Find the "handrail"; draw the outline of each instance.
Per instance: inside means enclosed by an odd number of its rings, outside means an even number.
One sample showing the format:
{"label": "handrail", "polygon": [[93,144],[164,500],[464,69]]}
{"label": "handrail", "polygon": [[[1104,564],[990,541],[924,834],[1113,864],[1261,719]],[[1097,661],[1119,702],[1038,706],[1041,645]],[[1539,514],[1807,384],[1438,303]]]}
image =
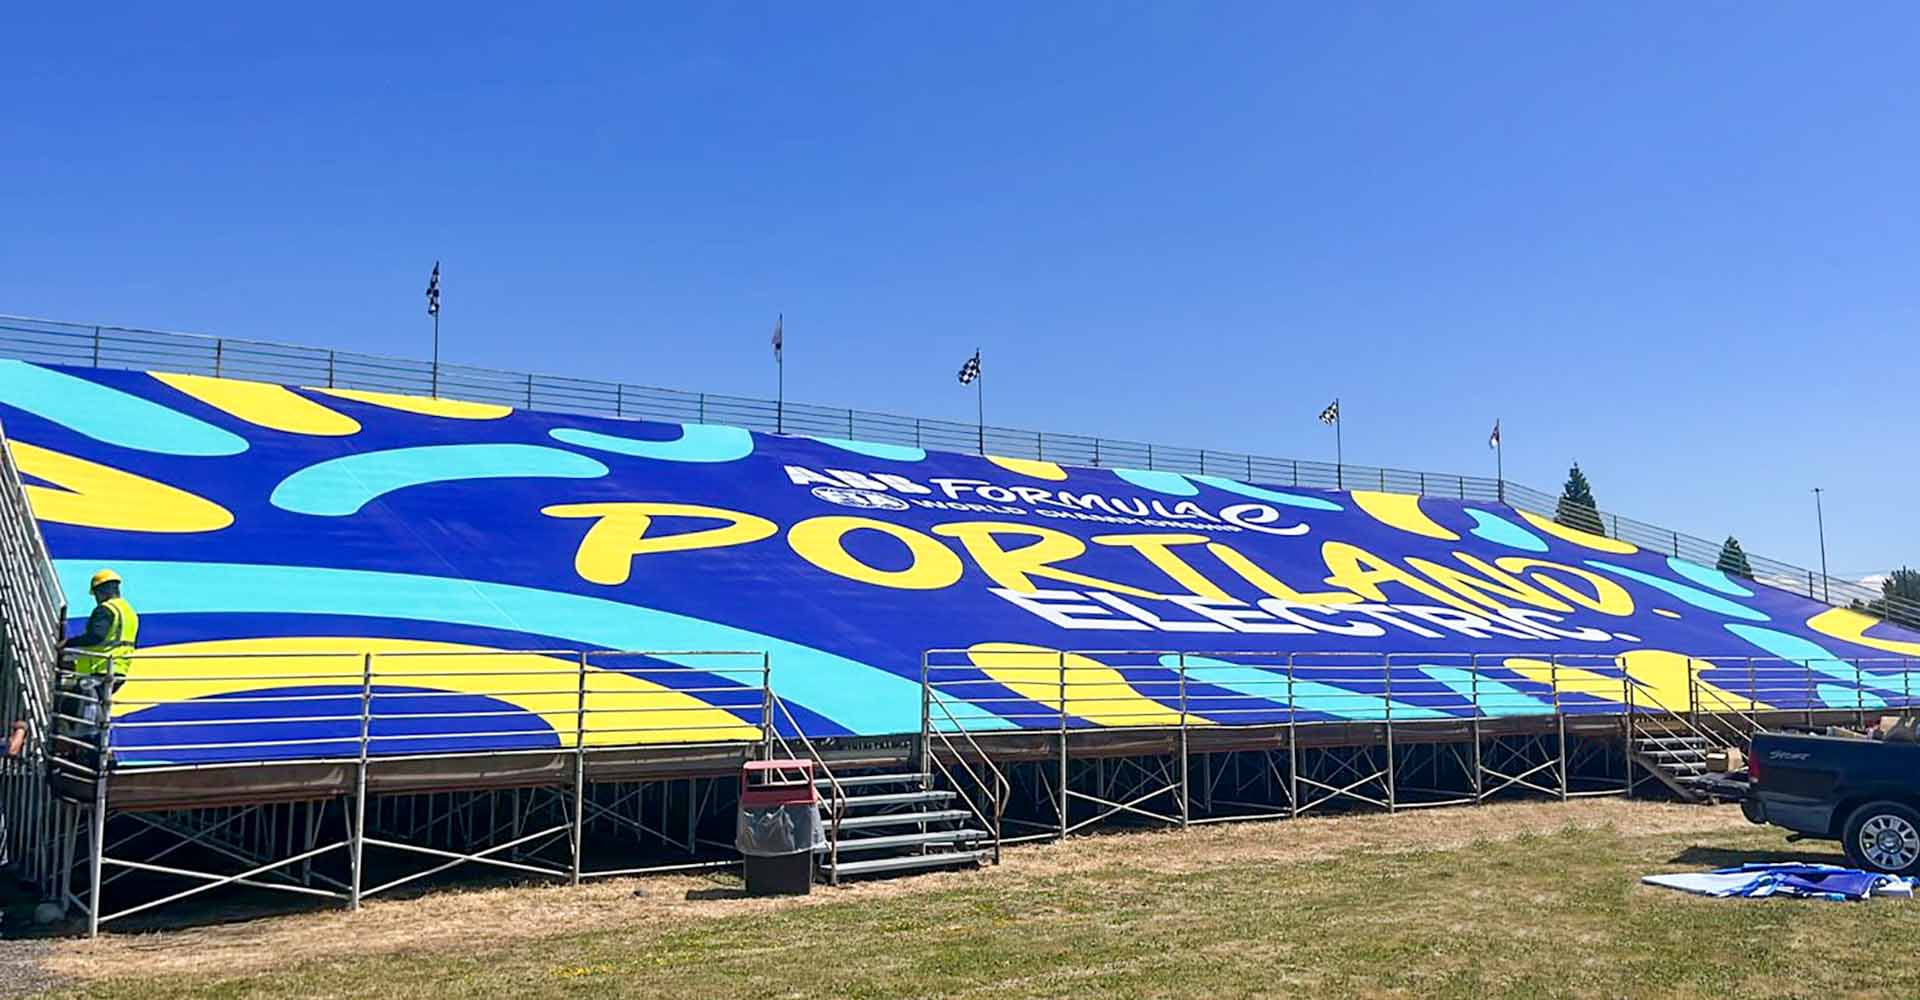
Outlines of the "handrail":
{"label": "handrail", "polygon": [[[1705,717],[1716,721],[1734,734],[1731,745],[1748,743],[1754,733],[1767,731],[1765,725],[1736,704],[1732,703],[1721,691],[1701,681],[1698,670],[1689,669],[1689,688],[1690,714],[1697,718],[1701,716],[1704,702],[1712,702],[1704,707]],[[1751,694],[1745,700],[1750,707],[1755,701]],[[1737,720],[1737,724],[1727,720],[1728,715]]]}
{"label": "handrail", "polygon": [[[11,665],[17,673],[36,744],[48,721],[56,642],[65,624],[65,603],[50,556],[29,503],[4,427],[0,427],[0,594],[0,621],[4,621]],[[10,725],[13,718],[10,712],[4,722]]]}
{"label": "handrail", "polygon": [[[989,829],[993,837],[994,862],[998,864],[1001,858],[1004,810],[1011,793],[1011,785],[1003,772],[954,715],[941,694],[926,682],[923,663],[923,699],[921,753],[942,774],[971,812]],[[936,735],[967,774],[971,782],[982,790],[991,808],[990,813],[975,803],[930,745]],[[995,782],[991,786],[980,776],[944,730],[932,723],[931,712],[935,707],[953,724]]]}
{"label": "handrail", "polygon": [[[807,759],[811,760],[822,776],[828,781],[830,794],[830,823],[828,841],[829,863],[829,877],[834,885],[838,882],[839,839],[848,796],[826,761],[794,718],[784,700],[769,687],[770,703],[786,721],[807,753]],[[767,728],[789,759],[796,759],[791,747],[773,720],[769,720]]]}
{"label": "handrail", "polygon": [[[897,414],[408,359],[262,341],[99,324],[85,324],[0,314],[0,355],[80,367],[162,370],[298,384],[463,398],[535,410],[706,423],[725,423],[765,432],[822,435],[965,452],[982,448],[992,454],[1094,467],[1131,468],[1238,477],[1251,482],[1326,490],[1367,489],[1505,504],[1547,516],[1558,513],[1559,496],[1498,478],[1260,456],[1246,453],[913,417]],[[1829,603],[1920,623],[1920,603],[1887,597],[1875,588],[1749,553],[1748,562],[1758,580]],[[1721,543],[1593,509],[1589,513],[1613,537],[1710,567],[1717,564]]]}

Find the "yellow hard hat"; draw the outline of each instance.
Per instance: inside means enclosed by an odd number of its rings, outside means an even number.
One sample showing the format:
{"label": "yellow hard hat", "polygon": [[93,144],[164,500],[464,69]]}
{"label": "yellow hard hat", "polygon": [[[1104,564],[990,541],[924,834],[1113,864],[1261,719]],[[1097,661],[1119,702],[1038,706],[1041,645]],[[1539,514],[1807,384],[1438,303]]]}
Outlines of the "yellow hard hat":
{"label": "yellow hard hat", "polygon": [[111,569],[103,568],[92,576],[89,589],[97,589],[108,583],[118,583],[122,582],[121,576]]}

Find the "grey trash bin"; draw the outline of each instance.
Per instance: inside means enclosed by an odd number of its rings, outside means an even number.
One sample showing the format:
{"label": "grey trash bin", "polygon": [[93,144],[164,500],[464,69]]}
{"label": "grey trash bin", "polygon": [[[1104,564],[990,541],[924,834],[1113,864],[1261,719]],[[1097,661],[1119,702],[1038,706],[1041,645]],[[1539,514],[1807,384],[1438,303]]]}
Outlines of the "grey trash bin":
{"label": "grey trash bin", "polygon": [[814,879],[815,852],[825,847],[825,832],[819,816],[818,799],[810,761],[773,760],[748,762],[743,769],[739,812],[736,830],[736,846],[742,855],[747,893],[752,896],[809,895]]}

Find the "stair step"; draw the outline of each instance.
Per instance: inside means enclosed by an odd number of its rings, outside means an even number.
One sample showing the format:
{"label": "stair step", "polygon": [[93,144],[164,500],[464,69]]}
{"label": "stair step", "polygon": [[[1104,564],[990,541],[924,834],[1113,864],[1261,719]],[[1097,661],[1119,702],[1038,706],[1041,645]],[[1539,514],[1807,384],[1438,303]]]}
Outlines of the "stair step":
{"label": "stair step", "polygon": [[1648,746],[1706,746],[1709,741],[1702,737],[1694,736],[1672,736],[1670,737],[1637,737],[1635,741],[1637,745]]}
{"label": "stair step", "polygon": [[[867,829],[886,826],[941,822],[966,819],[972,815],[970,811],[963,809],[953,809],[906,813],[899,813],[844,817],[840,823],[840,830]],[[830,830],[832,820],[828,820]]]}
{"label": "stair step", "polygon": [[1661,757],[1699,759],[1705,759],[1706,752],[1697,748],[1684,748],[1680,749],[1650,749],[1638,751],[1644,756]]}
{"label": "stair step", "polygon": [[875,850],[923,845],[952,844],[982,840],[989,836],[985,830],[963,829],[868,837],[853,837],[841,839],[838,846],[839,854],[844,855],[851,851]]}
{"label": "stair step", "polygon": [[900,856],[841,863],[836,866],[827,866],[830,870],[841,876],[950,867],[980,863],[991,855],[990,851],[959,851],[948,853]]}
{"label": "stair step", "polygon": [[815,785],[821,788],[830,788],[835,781],[843,788],[859,787],[876,785],[923,782],[927,776],[919,772],[906,773],[862,775],[846,777],[837,776],[832,780],[823,777],[815,780]]}
{"label": "stair step", "polygon": [[[845,803],[850,808],[857,808],[939,802],[950,800],[956,797],[956,792],[941,790],[925,790],[921,791],[852,796],[846,796]],[[826,808],[831,804],[823,799],[821,807]]]}

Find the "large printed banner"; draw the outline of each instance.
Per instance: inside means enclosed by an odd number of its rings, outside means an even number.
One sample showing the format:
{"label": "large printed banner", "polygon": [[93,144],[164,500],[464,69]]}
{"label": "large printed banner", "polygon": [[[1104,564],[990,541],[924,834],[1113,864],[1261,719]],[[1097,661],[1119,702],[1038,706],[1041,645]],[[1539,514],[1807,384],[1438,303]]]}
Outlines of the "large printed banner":
{"label": "large printed banner", "polygon": [[[1061,708],[1042,685],[1020,682],[1028,652],[1097,649],[1157,650],[1224,667],[1205,686],[1287,716],[1287,688],[1259,683],[1274,667],[1236,654],[1391,653],[1400,691],[1432,690],[1434,680],[1551,705],[1554,684],[1583,683],[1562,702],[1618,711],[1600,692],[1632,682],[1661,704],[1685,706],[1692,682],[1742,705],[1872,707],[1905,701],[1920,637],[1780,590],[1501,506],[1371,492],[1316,492],[1157,471],[1088,469],[833,439],[753,434],[739,428],[552,415],[481,404],[170,374],[67,369],[0,360],[0,413],[78,623],[90,608],[85,581],[100,566],[116,568],[142,618],[141,649],[199,656],[137,662],[116,714],[124,721],[175,722],[116,734],[124,759],[174,760],[303,754],[358,727],[317,711],[332,696],[359,695],[357,650],[410,651],[415,679],[380,683],[387,708],[437,692],[436,710],[472,705],[470,736],[434,729],[392,752],[560,744],[567,698],[459,664],[454,655],[489,650],[766,650],[776,687],[811,736],[917,732],[923,653],[944,648],[978,669],[988,725],[1021,726]],[[595,660],[595,695],[676,709],[660,734],[625,726],[587,734],[595,744],[678,739],[691,728],[742,726],[741,701],[712,694],[739,676],[642,669],[645,659]],[[1292,704],[1295,719],[1376,718],[1390,709],[1378,686],[1354,682],[1351,700]],[[233,726],[258,718],[262,745],[243,751],[180,750],[188,724]],[[1170,707],[1164,693],[1093,658],[1073,657],[1073,667],[1154,712]],[[1393,704],[1400,717],[1471,713],[1471,702],[1411,693]],[[1797,664],[1805,683],[1755,688],[1748,661]],[[571,661],[532,654],[503,660],[531,671],[577,669]],[[240,653],[342,653],[337,661],[215,656]],[[304,692],[318,701],[291,704],[250,697],[266,690]],[[406,733],[405,712],[387,711],[377,725]],[[1581,666],[1541,669],[1557,653]]]}

